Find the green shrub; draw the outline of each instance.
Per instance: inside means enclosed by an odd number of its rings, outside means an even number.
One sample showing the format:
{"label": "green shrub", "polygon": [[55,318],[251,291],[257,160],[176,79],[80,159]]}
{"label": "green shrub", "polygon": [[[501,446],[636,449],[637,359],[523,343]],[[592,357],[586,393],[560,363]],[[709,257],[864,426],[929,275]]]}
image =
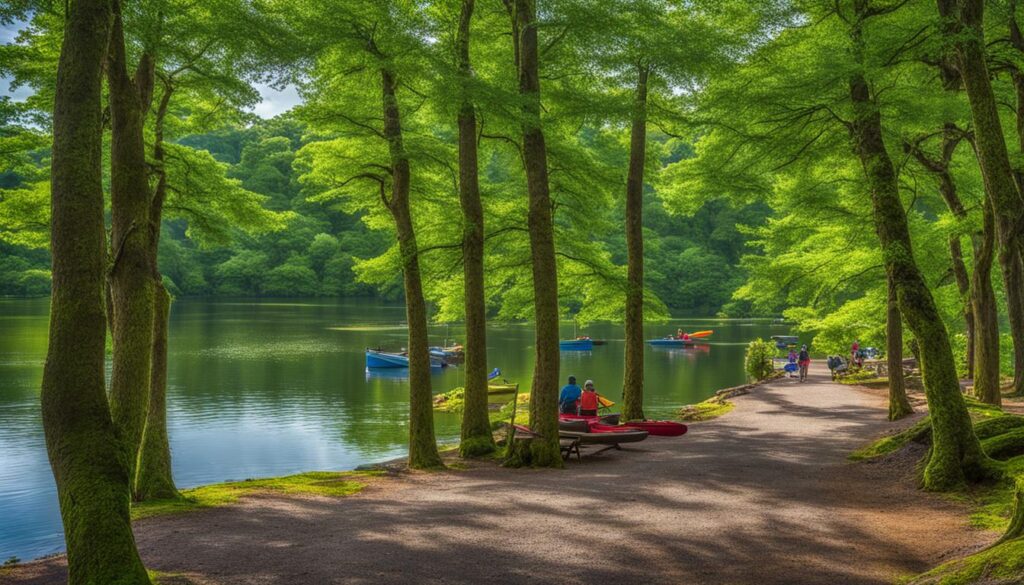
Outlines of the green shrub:
{"label": "green shrub", "polygon": [[745,362],[745,370],[747,374],[751,379],[759,381],[765,379],[774,372],[773,358],[775,351],[775,345],[771,342],[758,338],[748,344],[746,351]]}

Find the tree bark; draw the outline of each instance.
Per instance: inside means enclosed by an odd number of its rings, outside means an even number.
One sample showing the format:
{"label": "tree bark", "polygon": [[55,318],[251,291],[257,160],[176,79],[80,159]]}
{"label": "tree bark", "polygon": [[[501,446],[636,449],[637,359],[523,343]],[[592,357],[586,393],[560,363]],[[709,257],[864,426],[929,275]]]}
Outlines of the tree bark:
{"label": "tree bark", "polygon": [[975,144],[986,192],[991,200],[995,216],[999,250],[998,259],[1002,269],[1007,299],[1009,320],[1015,348],[1016,380],[1024,384],[1021,368],[1024,364],[1024,283],[1020,255],[1022,245],[1021,222],[1024,217],[1024,203],[1013,172],[986,60],[982,23],[984,6],[984,0],[937,0],[938,11],[944,22],[943,33],[956,50],[958,68],[969,100],[975,131]]}
{"label": "tree bark", "polygon": [[987,197],[983,202],[983,230],[974,247],[975,267],[971,283],[971,294],[973,317],[976,326],[975,363],[973,380],[975,396],[983,402],[1001,406],[999,360],[999,332],[995,293],[992,284],[991,271],[995,245],[995,220],[991,204]]}
{"label": "tree bark", "polygon": [[409,466],[418,469],[443,466],[437,447],[434,433],[427,315],[419,264],[417,243],[411,215],[409,198],[411,174],[409,160],[404,148],[397,91],[398,82],[394,73],[387,69],[381,69],[384,123],[384,135],[389,144],[392,179],[390,200],[385,201],[394,221],[402,262],[408,329],[408,346],[410,394]]}
{"label": "tree bark", "polygon": [[522,110],[523,153],[529,201],[528,222],[533,278],[535,325],[535,363],[530,402],[530,427],[541,437],[524,443],[524,451],[518,454],[519,462],[540,466],[562,467],[559,444],[557,403],[560,358],[559,351],[557,271],[553,229],[552,205],[549,189],[546,148],[541,122],[538,37],[535,0],[505,0],[512,16]]}
{"label": "tree bark", "polygon": [[964,261],[960,235],[949,235],[949,246],[953,273],[963,305],[963,316],[965,324],[967,373],[969,378],[974,378],[975,370],[975,323],[973,305],[974,305],[971,287],[971,277]]}
{"label": "tree bark", "polygon": [[142,100],[147,99],[147,79],[152,73],[152,61],[146,54],[141,58],[135,80],[128,75],[123,27],[119,0],[115,0],[113,24],[107,66],[111,119],[111,234],[112,262],[109,277],[112,305],[113,364],[110,395],[111,413],[120,433],[129,466],[129,476],[134,486],[143,434],[149,408],[155,299],[149,253],[150,240],[149,219],[151,196],[148,180],[143,132],[145,113]]}
{"label": "tree bark", "polygon": [[[933,426],[933,445],[923,475],[923,487],[932,490],[948,490],[968,482],[990,478],[994,472],[994,465],[984,454],[976,437],[961,391],[948,335],[930,291],[914,259],[906,213],[900,200],[897,177],[883,138],[881,116],[864,75],[857,71],[850,76],[849,89],[853,110],[853,119],[849,126],[855,154],[860,160],[871,196],[876,230],[881,246],[888,277],[893,279],[901,312],[920,346],[922,372]],[[863,15],[859,16],[850,34],[856,50],[862,50],[863,42],[859,26]],[[857,2],[863,13],[866,2]]]}
{"label": "tree bark", "polygon": [[649,70],[646,65],[639,65],[637,84],[635,91],[625,203],[625,228],[627,252],[627,282],[625,308],[625,350],[622,417],[626,420],[644,420],[643,405],[644,363],[644,329],[643,300],[644,288],[643,227],[643,197],[646,150],[647,99]]}
{"label": "tree bark", "polygon": [[144,428],[135,493],[138,500],[175,498],[179,496],[173,478],[166,418],[167,362],[168,323],[171,300],[170,295],[164,286],[158,264],[158,254],[163,205],[166,198],[167,178],[165,170],[164,131],[164,122],[173,90],[173,86],[166,82],[157,111],[154,126],[154,143],[153,156],[156,166],[157,183],[151,204],[148,226],[150,238],[148,251],[154,289],[153,343],[151,353],[150,399],[146,424]]}
{"label": "tree bark", "polygon": [[[1010,307],[1008,312],[1014,348],[1014,381],[1012,395],[1017,396],[1024,396],[1024,345],[1021,341],[1024,337],[1024,333],[1018,333],[1024,330],[1024,292],[1013,297],[1009,292],[1007,296],[1008,307],[1016,300],[1016,308]],[[1008,288],[1012,286],[1012,290],[1021,291],[1024,287],[1024,236],[1019,236],[1017,247],[1006,260],[1010,267],[1008,274],[1004,265],[1004,282]],[[1015,110],[1018,153],[1024,155],[1024,71],[1012,70],[1011,76],[1016,96],[1016,106]],[[1009,2],[1009,29],[1011,44],[1018,52],[1024,54],[1024,39],[1016,19],[1016,0]],[[1018,190],[1021,190],[1024,181],[1019,170],[1015,174]],[[1022,221],[1024,221],[1024,210],[1022,210]]]}
{"label": "tree bark", "polygon": [[108,407],[105,385],[105,316],[103,292],[105,234],[102,177],[102,131],[101,94],[103,63],[107,51],[112,12],[109,0],[79,0],[69,4],[58,67],[53,118],[53,141],[51,175],[51,241],[53,282],[48,352],[42,379],[41,404],[47,451],[56,484],[67,550],[69,584],[146,584],[150,581],[136,550],[129,517],[129,484],[127,466]]}
{"label": "tree bark", "polygon": [[472,76],[470,57],[470,30],[475,0],[463,0],[457,36],[457,65],[460,77],[462,97],[458,119],[459,139],[459,189],[463,220],[463,235],[462,240],[466,326],[465,363],[465,405],[461,430],[460,454],[465,457],[491,453],[495,447],[490,425],[488,407],[486,314],[484,283],[484,217],[479,186],[476,115],[470,87]]}
{"label": "tree bark", "polygon": [[886,334],[886,351],[889,388],[889,420],[894,421],[914,413],[913,409],[907,397],[902,365],[902,351],[903,347],[902,328],[902,318],[899,310],[897,289],[892,278],[887,276],[887,293],[888,291]]}

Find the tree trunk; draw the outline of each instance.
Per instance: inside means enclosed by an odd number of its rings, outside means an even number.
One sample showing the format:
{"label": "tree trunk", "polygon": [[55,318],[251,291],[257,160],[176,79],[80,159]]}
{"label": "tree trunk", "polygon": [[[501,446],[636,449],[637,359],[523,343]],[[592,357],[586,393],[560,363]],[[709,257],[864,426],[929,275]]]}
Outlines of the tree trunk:
{"label": "tree trunk", "polygon": [[[905,211],[900,200],[896,174],[884,142],[880,114],[863,73],[851,74],[849,87],[854,116],[850,128],[854,151],[862,163],[866,182],[871,194],[876,231],[880,241],[888,276],[893,279],[901,312],[920,346],[921,366],[933,427],[933,446],[924,472],[923,486],[931,490],[947,490],[974,481],[990,477],[994,468],[980,448],[961,391],[948,335],[929,289],[913,257],[910,234]],[[851,34],[856,46],[863,46],[856,24]]]}
{"label": "tree trunk", "polygon": [[472,76],[469,51],[471,21],[474,9],[474,0],[463,0],[458,30],[457,49],[458,68],[462,83],[462,101],[458,117],[459,139],[459,182],[460,200],[463,216],[463,236],[462,240],[466,326],[465,363],[465,405],[461,430],[460,454],[465,457],[491,453],[495,448],[489,420],[488,405],[486,311],[484,285],[484,217],[479,188],[476,115],[470,87]]}
{"label": "tree trunk", "polygon": [[897,290],[892,278],[888,277],[887,281],[888,303],[887,301],[886,351],[889,388],[889,420],[894,421],[914,413],[913,409],[907,397],[902,365],[902,318],[899,310]]}
{"label": "tree trunk", "polygon": [[167,356],[168,325],[171,297],[163,284],[158,265],[158,254],[163,205],[166,198],[167,180],[164,163],[163,128],[169,102],[173,90],[171,84],[165,84],[165,89],[160,101],[155,120],[155,133],[153,157],[156,163],[157,182],[150,208],[148,227],[150,234],[149,257],[155,294],[151,375],[149,408],[140,453],[139,471],[135,489],[136,499],[141,500],[174,498],[179,496],[173,478],[166,420]]}
{"label": "tree trunk", "polygon": [[410,209],[410,165],[403,143],[399,106],[396,93],[398,82],[392,71],[381,69],[382,80],[384,135],[388,141],[392,176],[392,193],[387,205],[394,220],[402,263],[407,315],[410,400],[409,467],[420,469],[443,466],[437,447],[434,433],[427,314],[420,273],[417,244]]}
{"label": "tree trunk", "polygon": [[1016,380],[1024,384],[1020,367],[1024,367],[1024,283],[1019,252],[1022,246],[1021,221],[1024,216],[1024,202],[1015,180],[986,60],[982,23],[984,0],[937,0],[938,10],[944,21],[943,33],[956,50],[958,66],[970,104],[975,131],[975,145],[986,191],[991,201],[995,215],[999,250],[998,259],[1003,273],[1011,331],[1015,345]]}
{"label": "tree trunk", "polygon": [[995,225],[994,214],[987,196],[983,202],[983,230],[974,247],[975,269],[972,276],[971,291],[973,318],[976,325],[975,363],[973,382],[975,395],[982,401],[990,404],[1001,405],[999,362],[999,332],[995,293],[992,285],[991,270],[993,261],[995,242]]}
{"label": "tree trunk", "polygon": [[625,354],[622,417],[626,420],[644,420],[643,405],[644,363],[644,326],[643,303],[644,286],[643,243],[643,198],[646,151],[647,98],[649,69],[642,64],[638,69],[638,77],[635,95],[631,133],[630,153],[625,202],[625,228],[627,251],[627,283],[625,309]]}
{"label": "tree trunk", "polygon": [[538,37],[535,0],[506,0],[512,16],[518,68],[519,90],[522,101],[523,152],[529,201],[528,221],[533,279],[535,323],[535,363],[530,402],[530,426],[541,438],[524,443],[524,451],[517,454],[520,462],[540,466],[562,466],[559,444],[557,403],[560,359],[559,350],[559,322],[556,260],[553,229],[552,205],[549,189],[545,142],[541,122]]}
{"label": "tree trunk", "polygon": [[144,54],[134,81],[127,73],[124,35],[119,1],[115,0],[113,29],[111,36],[107,69],[111,118],[111,232],[112,264],[109,275],[112,303],[113,361],[110,400],[113,419],[120,431],[129,467],[129,475],[134,485],[150,395],[151,361],[155,299],[149,255],[150,232],[148,228],[151,197],[145,156],[143,101],[150,61]]}
{"label": "tree trunk", "polygon": [[101,105],[102,67],[107,50],[111,16],[110,2],[102,0],[79,0],[69,5],[58,67],[53,117],[51,249],[53,282],[48,352],[42,379],[41,406],[47,451],[56,484],[67,550],[69,584],[145,584],[150,582],[136,549],[129,516],[130,489],[126,462],[110,415],[105,388],[105,315],[103,294],[105,233],[102,176],[102,124]]}
{"label": "tree trunk", "polygon": [[949,246],[953,272],[963,305],[963,316],[965,324],[967,373],[968,377],[974,379],[975,365],[975,340],[976,336],[971,285],[971,277],[964,262],[960,236],[956,235],[949,235]]}

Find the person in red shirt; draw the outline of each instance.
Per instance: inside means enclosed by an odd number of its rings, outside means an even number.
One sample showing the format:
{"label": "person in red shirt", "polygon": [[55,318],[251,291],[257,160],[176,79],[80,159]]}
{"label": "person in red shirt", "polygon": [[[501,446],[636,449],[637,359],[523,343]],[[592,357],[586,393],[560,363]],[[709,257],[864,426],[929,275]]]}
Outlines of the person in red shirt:
{"label": "person in red shirt", "polygon": [[594,386],[593,380],[587,380],[584,385],[583,391],[580,400],[580,407],[579,414],[585,416],[596,416],[599,408],[599,398]]}

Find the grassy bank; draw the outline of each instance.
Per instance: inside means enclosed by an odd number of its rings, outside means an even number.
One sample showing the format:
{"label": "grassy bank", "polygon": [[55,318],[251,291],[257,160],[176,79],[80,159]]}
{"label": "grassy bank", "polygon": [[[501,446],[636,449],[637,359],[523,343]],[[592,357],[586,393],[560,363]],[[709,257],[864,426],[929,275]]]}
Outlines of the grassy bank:
{"label": "grassy bank", "polygon": [[367,486],[365,480],[382,475],[383,471],[324,472],[310,472],[288,476],[220,483],[183,490],[180,498],[133,503],[131,513],[134,520],[156,516],[181,513],[232,504],[242,497],[265,492],[293,494],[304,494],[334,497],[343,497],[358,493]]}

